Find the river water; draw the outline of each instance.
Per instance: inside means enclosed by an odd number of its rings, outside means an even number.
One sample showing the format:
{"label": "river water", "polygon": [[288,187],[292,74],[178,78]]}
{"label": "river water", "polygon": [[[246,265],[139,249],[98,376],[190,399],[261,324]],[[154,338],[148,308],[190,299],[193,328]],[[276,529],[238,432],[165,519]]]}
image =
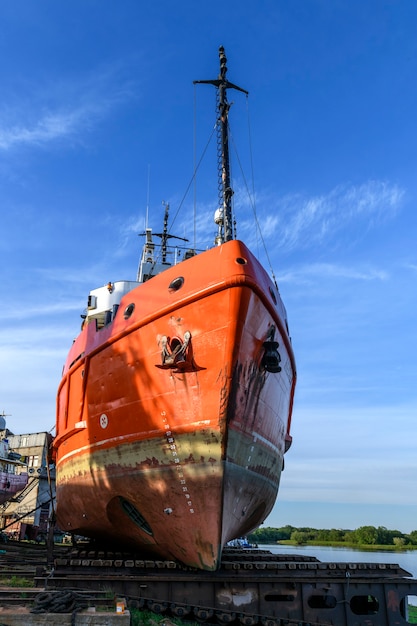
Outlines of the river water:
{"label": "river water", "polygon": [[355,562],[372,563],[397,564],[412,575],[412,577],[417,579],[417,550],[393,552],[389,551],[365,551],[348,548],[338,548],[323,546],[291,546],[275,544],[271,545],[267,545],[259,544],[259,549],[267,549],[276,554],[295,554],[313,556],[324,562]]}

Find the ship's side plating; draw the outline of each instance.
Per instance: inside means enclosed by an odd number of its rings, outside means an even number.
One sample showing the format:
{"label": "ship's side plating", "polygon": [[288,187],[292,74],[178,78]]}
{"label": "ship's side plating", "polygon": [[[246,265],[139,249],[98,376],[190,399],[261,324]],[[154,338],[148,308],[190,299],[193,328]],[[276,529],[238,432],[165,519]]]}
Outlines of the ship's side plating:
{"label": "ship's side plating", "polygon": [[57,523],[65,530],[143,546],[159,556],[174,558],[203,569],[216,569],[224,543],[258,526],[272,509],[278,489],[285,448],[290,443],[289,425],[295,380],[295,368],[284,309],[277,290],[257,261],[240,241],[231,241],[170,268],[124,295],[112,320],[98,329],[95,323],[86,324],[69,353],[58,395],[57,435],[55,441],[57,468]]}

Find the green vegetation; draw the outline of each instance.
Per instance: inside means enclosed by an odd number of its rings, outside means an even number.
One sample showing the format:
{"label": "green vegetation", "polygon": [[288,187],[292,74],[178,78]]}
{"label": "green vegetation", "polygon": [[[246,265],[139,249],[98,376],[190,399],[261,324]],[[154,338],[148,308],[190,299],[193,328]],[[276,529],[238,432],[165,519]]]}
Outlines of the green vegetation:
{"label": "green vegetation", "polygon": [[409,605],[408,610],[408,623],[413,624],[417,624],[417,606],[415,606]]}
{"label": "green vegetation", "polygon": [[407,535],[397,530],[389,530],[385,527],[363,526],[355,530],[339,529],[317,529],[305,527],[299,528],[288,525],[280,528],[259,528],[249,535],[248,539],[251,543],[264,544],[284,543],[295,545],[328,545],[346,547],[359,547],[363,549],[383,549],[387,550],[417,549],[417,529]]}
{"label": "green vegetation", "polygon": [[164,618],[164,616],[153,613],[151,611],[139,609],[130,609],[131,619],[131,626],[184,626],[185,623],[188,626],[200,626],[198,622],[194,621],[190,621],[187,619],[182,620],[179,618],[174,617]]}
{"label": "green vegetation", "polygon": [[[181,620],[180,618],[172,617],[164,618],[164,616],[156,614],[146,610],[136,609],[130,609],[131,619],[131,626],[200,626],[199,622],[186,620],[188,619]],[[409,606],[408,609],[408,624],[417,624],[417,607]]]}
{"label": "green vegetation", "polygon": [[0,586],[15,587],[17,588],[34,587],[34,581],[31,579],[24,578],[14,575],[10,578],[4,579],[0,579]]}

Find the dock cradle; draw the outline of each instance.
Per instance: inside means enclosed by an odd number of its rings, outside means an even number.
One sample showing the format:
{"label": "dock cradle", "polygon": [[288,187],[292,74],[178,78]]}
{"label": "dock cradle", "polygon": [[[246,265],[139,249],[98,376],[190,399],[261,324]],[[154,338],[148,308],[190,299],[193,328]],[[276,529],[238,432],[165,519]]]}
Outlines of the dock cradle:
{"label": "dock cradle", "polygon": [[417,595],[417,580],[411,579],[411,574],[394,564],[372,563],[324,563],[313,557],[301,557],[290,555],[274,555],[268,551],[254,550],[226,549],[223,554],[221,568],[215,572],[192,569],[173,561],[146,560],[126,553],[112,553],[100,550],[74,550],[65,557],[55,558],[53,572],[47,577],[37,576],[37,585],[50,589],[112,589],[114,593],[126,597],[129,607],[146,608],[158,614],[172,615],[191,620],[224,624],[239,623],[245,626],[306,626],[310,625],[361,626],[401,626],[409,623],[409,598]]}

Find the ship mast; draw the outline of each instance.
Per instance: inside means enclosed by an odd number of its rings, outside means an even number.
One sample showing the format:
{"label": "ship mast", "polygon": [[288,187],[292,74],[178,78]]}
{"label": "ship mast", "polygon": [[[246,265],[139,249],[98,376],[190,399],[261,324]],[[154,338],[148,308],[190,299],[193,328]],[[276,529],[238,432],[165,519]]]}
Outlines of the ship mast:
{"label": "ship mast", "polygon": [[186,242],[190,241],[188,239],[170,234],[168,231],[168,225],[169,203],[164,203],[165,209],[164,216],[163,233],[152,233],[156,236],[161,237],[161,249],[162,263],[165,264],[167,263],[167,243],[168,239],[173,238]]}
{"label": "ship mast", "polygon": [[219,49],[220,71],[218,79],[212,80],[200,80],[194,81],[194,84],[198,83],[211,84],[217,88],[218,108],[218,117],[217,121],[219,153],[219,207],[216,212],[215,217],[215,221],[218,226],[218,233],[216,239],[216,244],[219,245],[229,240],[233,239],[233,230],[231,200],[234,192],[231,187],[230,178],[229,141],[228,114],[230,106],[227,99],[227,89],[235,89],[248,95],[247,91],[228,81],[226,77],[227,69],[227,60],[223,45]]}

